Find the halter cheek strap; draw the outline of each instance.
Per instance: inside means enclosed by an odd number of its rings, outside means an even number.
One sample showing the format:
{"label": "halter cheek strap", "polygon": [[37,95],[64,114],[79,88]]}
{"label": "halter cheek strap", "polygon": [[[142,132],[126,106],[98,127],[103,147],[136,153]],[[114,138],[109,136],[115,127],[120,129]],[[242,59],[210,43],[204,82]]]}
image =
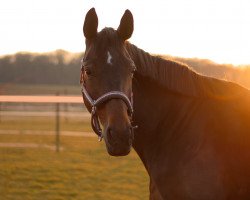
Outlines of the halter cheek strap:
{"label": "halter cheek strap", "polygon": [[112,99],[121,99],[126,105],[128,109],[128,113],[131,119],[132,119],[133,109],[132,103],[131,102],[125,94],[119,91],[113,91],[106,93],[95,100],[92,99],[88,93],[84,84],[82,86],[82,94],[84,99],[88,101],[88,102],[91,106],[91,124],[92,128],[99,138],[99,141],[101,141],[103,137],[102,131],[98,118],[97,112],[97,107],[103,104]]}

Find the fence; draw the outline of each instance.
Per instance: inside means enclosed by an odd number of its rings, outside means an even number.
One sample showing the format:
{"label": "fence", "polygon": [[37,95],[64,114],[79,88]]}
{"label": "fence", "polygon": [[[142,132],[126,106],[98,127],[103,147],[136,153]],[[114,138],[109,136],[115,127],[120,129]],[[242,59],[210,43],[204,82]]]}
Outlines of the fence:
{"label": "fence", "polygon": [[[0,123],[2,123],[4,116],[31,116],[29,117],[41,116],[45,117],[50,116],[50,117],[54,115],[55,122],[54,125],[55,143],[56,151],[59,152],[60,148],[60,144],[61,126],[60,119],[63,115],[66,118],[71,115],[79,117],[81,115],[89,118],[89,114],[82,112],[84,110],[82,104],[83,104],[82,97],[76,96],[5,96],[1,95],[0,98]],[[51,109],[55,111],[44,111],[47,109],[42,108],[38,109],[38,111],[34,112],[34,107],[37,105],[52,105],[46,110]],[[78,105],[76,109],[82,108],[80,112],[72,112],[72,107],[70,111],[68,105]],[[20,105],[25,105],[30,107],[23,109],[22,108],[20,112]],[[70,134],[73,135],[78,133],[74,132]],[[52,133],[47,131],[47,134],[54,134]],[[36,131],[32,130],[34,135]],[[8,129],[3,131],[8,132]],[[64,104],[63,109],[61,108]],[[86,132],[82,134],[86,134]]]}

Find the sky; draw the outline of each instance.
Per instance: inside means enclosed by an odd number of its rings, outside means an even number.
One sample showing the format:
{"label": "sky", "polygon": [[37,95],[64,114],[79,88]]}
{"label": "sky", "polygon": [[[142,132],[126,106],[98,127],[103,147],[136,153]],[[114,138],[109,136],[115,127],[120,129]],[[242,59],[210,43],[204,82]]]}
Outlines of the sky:
{"label": "sky", "polygon": [[4,0],[0,2],[0,55],[10,54],[22,51],[35,52],[46,52],[58,49],[62,49],[73,52],[83,52],[85,48],[82,30],[85,15],[90,8],[95,7],[99,18],[99,30],[105,27],[112,27],[117,28],[123,14],[126,9],[130,9],[134,17],[134,32],[129,42],[151,53],[160,54],[164,54],[181,57],[193,57],[210,59],[218,63],[230,63],[235,65],[250,64],[250,0],[150,0],[72,0]]}

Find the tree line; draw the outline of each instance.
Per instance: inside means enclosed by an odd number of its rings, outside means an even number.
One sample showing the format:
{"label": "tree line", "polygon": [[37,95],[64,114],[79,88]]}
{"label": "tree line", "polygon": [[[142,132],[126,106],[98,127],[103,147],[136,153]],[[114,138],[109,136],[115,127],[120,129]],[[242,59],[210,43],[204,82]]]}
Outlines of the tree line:
{"label": "tree line", "polygon": [[74,85],[79,84],[80,61],[83,54],[72,54],[62,50],[58,50],[51,53],[38,54],[26,53],[18,53],[14,55],[5,56],[0,59],[0,83],[8,83],[37,84],[42,84],[65,85]]}
{"label": "tree line", "polygon": [[[65,85],[79,85],[80,65],[80,61],[84,53],[70,53],[62,50],[58,50],[51,53],[36,54],[28,53],[19,53],[12,55],[4,56],[0,58],[0,83],[27,84],[42,84]],[[183,58],[164,56],[166,58],[171,58],[172,60],[176,60],[180,62],[185,63],[199,73],[209,76],[230,81],[236,82],[246,87],[250,88],[250,66],[246,66],[236,67],[232,65],[221,64],[217,64],[209,60],[193,58]]]}

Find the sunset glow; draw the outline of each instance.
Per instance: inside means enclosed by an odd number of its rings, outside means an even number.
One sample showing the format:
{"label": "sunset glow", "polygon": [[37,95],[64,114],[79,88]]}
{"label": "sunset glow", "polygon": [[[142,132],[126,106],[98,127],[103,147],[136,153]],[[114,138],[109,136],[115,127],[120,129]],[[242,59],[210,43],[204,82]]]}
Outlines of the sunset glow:
{"label": "sunset glow", "polygon": [[151,53],[165,54],[182,57],[192,57],[207,58],[219,63],[250,64],[250,11],[250,1],[246,0],[211,0],[207,1],[193,0],[186,1],[182,0],[172,0],[164,1],[156,0],[152,1],[116,0],[98,0],[94,1],[86,0],[55,0],[51,1],[47,0],[40,1],[24,0],[20,1],[16,0],[7,0],[0,3],[0,21],[1,27],[0,42],[1,46],[0,51],[0,55],[9,54],[21,51],[41,52],[52,51],[58,49],[63,49],[74,52],[84,52],[84,39],[82,33],[82,27],[84,19],[86,13],[91,7],[95,7],[99,18],[99,31],[106,26],[110,26],[116,28],[125,9],[130,9],[134,15],[135,25],[134,33],[130,41],[139,47]]}

